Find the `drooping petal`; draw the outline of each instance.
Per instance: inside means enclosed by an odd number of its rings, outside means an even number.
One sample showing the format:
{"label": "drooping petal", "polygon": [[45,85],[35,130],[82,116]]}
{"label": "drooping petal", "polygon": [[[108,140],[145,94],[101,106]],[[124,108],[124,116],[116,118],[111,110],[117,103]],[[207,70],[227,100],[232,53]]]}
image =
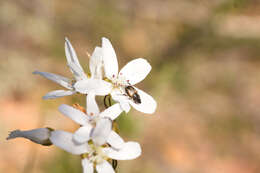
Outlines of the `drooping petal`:
{"label": "drooping petal", "polygon": [[156,101],[153,98],[153,97],[141,90],[137,88],[135,88],[137,91],[140,97],[141,101],[141,103],[139,104],[134,103],[132,100],[129,100],[129,103],[137,110],[144,113],[151,114],[155,112],[157,105]]}
{"label": "drooping petal", "polygon": [[42,98],[46,100],[47,99],[53,99],[66,96],[72,95],[76,93],[76,91],[67,90],[69,91],[61,90],[54,90],[56,91],[52,91],[48,93],[44,96]]}
{"label": "drooping petal", "polygon": [[87,124],[89,119],[87,115],[79,110],[65,104],[63,104],[59,106],[59,111],[63,114],[71,119],[77,123],[81,125],[85,125]]}
{"label": "drooping petal", "polygon": [[115,51],[111,43],[108,39],[103,37],[102,40],[102,53],[104,64],[104,68],[106,77],[110,79],[112,79],[113,75],[115,78],[118,74],[118,63]]}
{"label": "drooping petal", "polygon": [[68,78],[55,74],[46,72],[34,71],[33,74],[37,74],[41,75],[41,76],[53,81],[54,82],[68,89],[72,89],[72,87],[70,83],[70,80]]}
{"label": "drooping petal", "polygon": [[78,69],[82,71],[83,71],[83,70],[78,60],[76,53],[69,40],[67,39],[69,38],[65,38],[65,52],[67,60],[68,65],[69,64],[73,64],[77,65]]}
{"label": "drooping petal", "polygon": [[81,127],[74,133],[73,138],[77,143],[81,144],[88,141],[90,137],[90,134],[92,127],[90,124],[85,124],[85,125]]}
{"label": "drooping petal", "polygon": [[115,173],[114,169],[113,168],[110,163],[104,160],[103,162],[96,165],[96,169],[98,173]]}
{"label": "drooping petal", "polygon": [[83,173],[94,173],[94,168],[93,163],[88,160],[89,159],[85,158],[81,160],[82,167],[83,169]]}
{"label": "drooping petal", "polygon": [[141,148],[139,144],[140,143],[134,142],[126,142],[123,147],[119,150],[116,150],[110,147],[104,148],[103,149],[103,150],[109,158],[111,158],[117,160],[129,160],[134,159],[140,156],[141,154]]}
{"label": "drooping petal", "polygon": [[133,60],[128,63],[123,67],[119,73],[119,75],[122,75],[130,85],[133,85],[140,82],[141,81],[148,75],[151,70],[152,67],[151,66],[146,60],[142,58],[138,58],[138,59]]}
{"label": "drooping petal", "polygon": [[121,149],[124,145],[124,141],[116,132],[112,131],[110,132],[112,133],[110,133],[108,138],[107,141],[112,147],[112,148],[117,149]]}
{"label": "drooping petal", "polygon": [[88,151],[88,144],[86,143],[81,144],[77,144],[73,139],[73,133],[71,133],[59,130],[54,130],[56,131],[52,131],[51,134],[50,139],[53,144],[58,147],[70,153],[77,155],[78,155],[89,152]]}
{"label": "drooping petal", "polygon": [[102,50],[102,48],[100,47],[96,47],[93,53],[90,58],[89,65],[90,70],[91,74],[91,78],[100,79],[104,78],[103,77],[102,74],[103,76],[103,68],[102,70],[103,65]]}
{"label": "drooping petal", "polygon": [[106,143],[108,137],[112,129],[112,121],[108,119],[103,118],[97,121],[99,122],[96,123],[96,127],[94,129],[92,135],[91,133],[91,137],[94,143],[100,146],[104,144],[105,143]]}
{"label": "drooping petal", "polygon": [[112,120],[116,119],[122,112],[123,110],[118,102],[117,104],[115,104],[106,109],[102,112],[100,114],[101,118],[102,117],[110,118]]}
{"label": "drooping petal", "polygon": [[17,130],[12,131],[7,138],[7,140],[16,138],[21,137],[31,140],[33,142],[43,145],[50,145],[52,144],[49,139],[52,129],[48,128],[39,128],[37,129],[29,130],[25,131]]}
{"label": "drooping petal", "polygon": [[95,93],[91,92],[86,96],[87,100],[86,102],[87,104],[87,114],[90,115],[98,115],[100,111],[99,112],[99,108],[96,102],[95,97]]}
{"label": "drooping petal", "polygon": [[84,80],[76,82],[74,86],[76,90],[77,91],[83,94],[87,94],[91,92],[95,93],[95,95],[103,96],[108,94],[111,90],[112,86],[113,85],[108,82],[102,80],[96,79],[86,79],[88,80]]}

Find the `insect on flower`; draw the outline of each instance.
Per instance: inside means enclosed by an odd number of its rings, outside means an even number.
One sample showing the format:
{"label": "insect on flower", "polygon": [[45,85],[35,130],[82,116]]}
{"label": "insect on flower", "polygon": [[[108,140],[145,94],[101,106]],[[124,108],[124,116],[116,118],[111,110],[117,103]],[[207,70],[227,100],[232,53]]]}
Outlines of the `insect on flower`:
{"label": "insect on flower", "polygon": [[144,80],[151,70],[152,68],[148,61],[142,58],[137,58],[128,62],[119,72],[117,57],[114,49],[110,41],[106,38],[102,38],[102,52],[104,71],[105,78],[111,83],[111,87],[110,94],[113,100],[121,104],[120,106],[126,113],[130,111],[131,106],[137,110],[144,113],[151,114],[155,112],[157,104],[153,97],[141,90],[135,87],[134,85]]}
{"label": "insect on flower", "polygon": [[141,99],[137,91],[133,86],[129,85],[125,87],[125,91],[128,96],[135,102],[133,103],[140,104],[141,103]]}

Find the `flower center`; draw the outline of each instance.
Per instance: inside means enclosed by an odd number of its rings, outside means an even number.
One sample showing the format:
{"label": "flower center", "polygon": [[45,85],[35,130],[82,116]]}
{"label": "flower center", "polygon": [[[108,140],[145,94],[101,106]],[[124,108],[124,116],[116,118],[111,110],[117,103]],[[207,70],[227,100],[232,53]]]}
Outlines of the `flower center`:
{"label": "flower center", "polygon": [[120,74],[116,76],[117,75],[113,75],[111,80],[113,85],[113,88],[119,88],[123,87],[127,85],[129,85],[129,80],[126,80],[126,79],[123,75],[122,73],[118,73]]}
{"label": "flower center", "polygon": [[108,160],[108,158],[105,154],[102,149],[105,147],[101,146],[97,146],[92,143],[93,144],[88,145],[90,146],[90,151],[88,155],[88,157],[91,163],[92,162],[96,164],[99,164],[103,162],[104,160]]}

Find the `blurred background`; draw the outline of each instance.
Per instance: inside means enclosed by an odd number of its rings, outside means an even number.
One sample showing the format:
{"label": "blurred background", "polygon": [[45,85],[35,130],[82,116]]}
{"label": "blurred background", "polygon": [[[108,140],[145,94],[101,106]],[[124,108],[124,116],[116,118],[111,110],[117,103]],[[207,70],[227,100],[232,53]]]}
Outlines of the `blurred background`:
{"label": "blurred background", "polygon": [[32,74],[34,70],[50,72],[70,77],[72,75],[66,65],[66,60],[64,50],[64,36],[69,38],[77,53],[82,66],[88,72],[88,59],[87,52],[92,53],[95,47],[101,44],[101,37],[106,37],[110,39],[117,53],[120,68],[133,58],[144,57],[149,61],[153,68],[149,75],[138,87],[150,93],[158,102],[157,111],[152,115],[143,114],[132,109],[128,115],[121,115],[118,121],[120,133],[125,139],[138,141],[142,146],[142,156],[135,160],[119,162],[118,173],[125,173],[256,173],[260,172],[260,2],[256,0],[135,0],[128,1],[104,0],[97,1],[86,0],[68,1],[18,0],[14,1],[0,1],[0,122],[0,173],[81,173],[80,157],[69,154],[55,146],[47,147],[41,146],[24,139],[5,140],[10,130],[18,129],[26,130],[41,127],[52,127],[73,132],[78,128],[76,124],[58,112],[57,107],[63,103],[69,104],[78,103],[85,106],[85,96],[77,95],[45,101],[40,98],[49,91],[63,88],[48,80]]}

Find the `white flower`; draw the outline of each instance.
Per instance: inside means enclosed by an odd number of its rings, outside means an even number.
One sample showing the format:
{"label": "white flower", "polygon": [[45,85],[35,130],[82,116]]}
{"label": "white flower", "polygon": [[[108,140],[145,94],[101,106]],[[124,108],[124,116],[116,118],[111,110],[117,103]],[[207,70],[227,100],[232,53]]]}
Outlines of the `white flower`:
{"label": "white flower", "polygon": [[[141,148],[139,144],[135,142],[124,142],[122,138],[112,130],[108,138],[102,145],[91,142],[77,143],[74,139],[74,135],[75,134],[59,130],[54,130],[56,131],[51,132],[51,136],[50,139],[53,144],[58,147],[70,153],[77,155],[83,155],[82,164],[84,173],[93,173],[94,169],[94,165],[96,165],[96,169],[98,173],[114,173],[113,167],[109,164],[108,160],[112,159],[119,160],[129,160],[137,158],[141,155]],[[121,148],[117,148],[119,144]],[[109,143],[110,145],[105,144]]]}
{"label": "white flower", "polygon": [[63,114],[71,119],[77,123],[82,126],[75,132],[73,139],[78,143],[82,143],[86,142],[91,139],[92,140],[96,143],[99,144],[104,143],[104,141],[108,135],[111,131],[112,127],[112,121],[116,118],[122,113],[122,109],[121,109],[119,104],[118,103],[113,105],[102,112],[100,113],[99,109],[95,100],[95,96],[94,93],[90,93],[87,97],[87,112],[85,113],[79,110],[67,105],[63,104],[59,107],[59,111]]}
{"label": "white flower", "polygon": [[108,161],[109,159],[120,160],[129,160],[134,159],[140,156],[141,154],[141,148],[139,144],[135,142],[124,142],[122,148],[117,150],[112,147],[114,146],[108,147],[110,146],[97,146],[93,144],[90,144],[89,147],[90,149],[86,157],[82,159],[83,173],[93,173],[93,167],[94,163],[96,165],[96,169],[98,173],[113,173],[115,172],[113,168]]}
{"label": "white flower", "polygon": [[112,121],[119,116],[122,111],[118,103],[113,105],[100,113],[99,109],[96,103],[94,94],[90,93],[87,97],[87,109],[86,113],[72,107],[64,104],[59,107],[60,112],[71,119],[82,126],[73,134],[68,132],[56,130],[51,133],[50,141],[55,145],[73,154],[79,155],[83,154],[84,158],[82,159],[83,173],[90,173],[94,171],[94,164],[98,173],[109,172],[113,173],[114,171],[112,167],[107,160],[111,159],[122,160],[126,160],[133,159],[137,157],[141,154],[141,148],[139,144],[135,142],[125,142],[116,132],[112,130]]}
{"label": "white flower", "polygon": [[136,59],[131,61],[122,68],[118,74],[118,64],[116,54],[112,45],[108,39],[102,37],[102,55],[104,63],[104,67],[105,75],[112,83],[112,88],[111,95],[114,100],[120,103],[123,110],[127,112],[130,110],[130,104],[136,109],[141,112],[150,114],[154,113],[157,106],[156,101],[149,95],[143,91],[132,86],[140,82],[147,76],[151,69],[150,65],[145,59],[141,58]]}
{"label": "white flower", "polygon": [[[75,92],[79,92],[83,94],[86,94],[90,92],[94,92],[97,95],[105,95],[110,92],[109,88],[110,84],[108,82],[101,80],[102,78],[102,73],[101,68],[103,63],[101,55],[102,57],[101,49],[100,47],[96,47],[91,57],[90,58],[89,68],[91,73],[91,77],[88,77],[84,72],[78,60],[76,53],[74,49],[67,38],[65,38],[65,52],[67,60],[67,64],[74,76],[74,77],[73,81],[67,78],[56,74],[46,72],[42,72],[36,71],[32,73],[37,74],[38,74],[46,78],[55,82],[69,90],[58,90],[52,91],[43,96],[43,99],[49,99],[61,97],[71,95],[77,93]],[[77,85],[78,80],[83,82],[81,85]],[[84,92],[80,92],[82,91],[82,87],[84,87]]]}
{"label": "white flower", "polygon": [[7,138],[7,140],[8,140],[20,137],[28,139],[38,144],[45,145],[52,145],[52,144],[49,139],[52,130],[54,129],[48,128],[40,128],[36,129],[30,130],[25,131],[17,130],[12,131]]}

